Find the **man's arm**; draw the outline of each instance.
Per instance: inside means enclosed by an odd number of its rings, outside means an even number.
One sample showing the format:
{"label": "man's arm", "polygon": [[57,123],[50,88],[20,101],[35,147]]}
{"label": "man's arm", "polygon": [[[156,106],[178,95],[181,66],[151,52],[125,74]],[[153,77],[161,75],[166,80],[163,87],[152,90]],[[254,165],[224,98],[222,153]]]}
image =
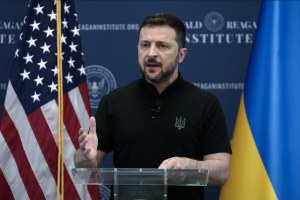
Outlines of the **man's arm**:
{"label": "man's arm", "polygon": [[92,167],[96,167],[100,166],[106,154],[105,152],[97,150],[98,144],[98,138],[96,132],[96,122],[94,117],[90,117],[90,129],[89,134],[86,133],[83,128],[80,128],[78,133],[79,135],[78,139],[79,145],[79,149],[75,152],[74,157],[74,163],[76,167],[87,168]]}
{"label": "man's arm", "polygon": [[205,155],[203,161],[199,161],[197,160],[184,157],[174,157],[164,160],[160,166],[158,167],[161,169],[205,169],[209,170],[209,177],[208,184],[211,185],[224,185],[227,180],[229,176],[230,166],[230,154],[228,153],[217,153],[213,154]]}

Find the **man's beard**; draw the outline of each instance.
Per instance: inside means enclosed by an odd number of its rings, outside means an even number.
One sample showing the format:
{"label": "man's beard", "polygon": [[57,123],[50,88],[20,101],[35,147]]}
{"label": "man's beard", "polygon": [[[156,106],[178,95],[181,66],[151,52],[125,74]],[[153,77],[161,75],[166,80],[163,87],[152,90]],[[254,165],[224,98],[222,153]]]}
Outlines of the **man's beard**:
{"label": "man's beard", "polygon": [[[152,78],[146,73],[146,70],[141,70],[141,72],[145,77],[147,80],[153,83],[159,84],[167,81],[171,78],[175,71],[178,65],[178,61],[177,63],[178,58],[178,56],[175,61],[164,71],[162,70],[156,77]],[[155,62],[155,59],[150,59],[146,62]]]}

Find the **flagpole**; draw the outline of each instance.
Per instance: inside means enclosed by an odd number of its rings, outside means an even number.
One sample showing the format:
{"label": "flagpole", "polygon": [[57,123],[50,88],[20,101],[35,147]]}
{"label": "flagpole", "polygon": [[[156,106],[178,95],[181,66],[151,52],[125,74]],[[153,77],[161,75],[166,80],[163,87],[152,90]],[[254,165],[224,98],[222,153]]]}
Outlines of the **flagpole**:
{"label": "flagpole", "polygon": [[[61,0],[56,0],[56,12],[57,16],[56,25],[57,50],[57,65],[58,71],[57,75],[58,79],[58,135],[58,163],[57,184],[57,199],[64,199],[64,159],[63,161],[64,155],[64,144],[63,123],[63,76],[62,61],[62,57],[61,28]],[[61,192],[61,197],[60,195]]]}

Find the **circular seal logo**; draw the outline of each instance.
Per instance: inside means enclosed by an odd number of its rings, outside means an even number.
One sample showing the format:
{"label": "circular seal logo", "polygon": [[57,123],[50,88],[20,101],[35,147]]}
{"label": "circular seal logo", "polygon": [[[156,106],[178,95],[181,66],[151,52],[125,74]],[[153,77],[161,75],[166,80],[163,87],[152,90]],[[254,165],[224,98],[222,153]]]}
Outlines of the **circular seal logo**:
{"label": "circular seal logo", "polygon": [[205,27],[209,30],[213,32],[217,32],[221,30],[224,26],[225,21],[223,16],[218,12],[214,12],[216,11],[212,12],[211,12],[207,14],[204,20]]}
{"label": "circular seal logo", "polygon": [[87,79],[89,93],[91,108],[93,109],[97,109],[99,103],[102,97],[107,94],[112,90],[116,88],[116,82],[115,78],[111,72],[106,68],[102,66],[96,65],[90,65],[85,68]]}

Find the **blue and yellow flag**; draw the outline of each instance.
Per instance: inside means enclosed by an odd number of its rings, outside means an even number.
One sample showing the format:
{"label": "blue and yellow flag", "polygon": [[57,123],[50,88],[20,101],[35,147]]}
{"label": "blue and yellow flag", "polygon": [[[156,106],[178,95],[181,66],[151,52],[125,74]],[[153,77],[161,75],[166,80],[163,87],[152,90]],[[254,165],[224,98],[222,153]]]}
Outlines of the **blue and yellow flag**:
{"label": "blue and yellow flag", "polygon": [[232,145],[233,153],[232,157],[230,178],[221,191],[220,198],[222,200],[298,200],[300,199],[300,188],[299,184],[300,178],[300,1],[296,0],[267,0],[262,3],[257,32],[256,33],[255,40],[246,78],[244,91],[242,95],[234,133]]}

